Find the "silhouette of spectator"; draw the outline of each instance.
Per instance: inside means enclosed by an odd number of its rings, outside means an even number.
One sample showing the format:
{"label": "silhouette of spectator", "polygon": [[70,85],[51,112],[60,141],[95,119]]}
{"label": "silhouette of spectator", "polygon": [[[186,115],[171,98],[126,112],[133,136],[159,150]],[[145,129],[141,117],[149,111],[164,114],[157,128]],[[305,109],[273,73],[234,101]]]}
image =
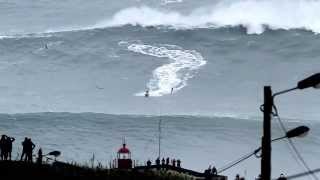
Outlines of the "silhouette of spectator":
{"label": "silhouette of spectator", "polygon": [[6,144],[6,140],[7,136],[6,135],[2,135],[0,141],[0,147],[1,153],[0,154],[1,160],[5,160],[6,154],[7,154],[6,151],[7,151]]}
{"label": "silhouette of spectator", "polygon": [[164,166],[165,166],[165,161],[164,157],[161,161],[161,165]]}
{"label": "silhouette of spectator", "polygon": [[276,180],[287,180],[287,178],[283,175],[285,174],[280,174],[280,177]]}
{"label": "silhouette of spectator", "polygon": [[155,162],[158,167],[160,164],[160,158],[157,158]]}
{"label": "silhouette of spectator", "polygon": [[15,138],[11,137],[7,137],[5,143],[6,157],[7,160],[7,157],[10,161],[12,158],[12,145],[15,140]]}
{"label": "silhouette of spectator", "polygon": [[213,166],[211,172],[212,173],[210,174],[217,175],[217,170],[215,166]]}
{"label": "silhouette of spectator", "polygon": [[235,178],[235,180],[240,180],[240,177],[238,173]]}
{"label": "silhouette of spectator", "polygon": [[179,158],[177,161],[177,167],[180,168],[181,168],[181,160]]}
{"label": "silhouette of spectator", "polygon": [[208,167],[209,168],[204,171],[205,177],[206,180],[209,179],[211,179],[211,175],[212,177],[211,172],[211,165]]}
{"label": "silhouette of spectator", "polygon": [[22,141],[22,145],[23,147],[22,152],[20,160],[22,161],[24,157],[24,161],[27,161],[27,153],[26,155],[27,151],[28,139],[26,136],[23,142]]}
{"label": "silhouette of spectator", "polygon": [[262,180],[261,174],[259,174],[259,176],[254,180]]}
{"label": "silhouette of spectator", "polygon": [[151,161],[149,159],[147,162],[147,166],[148,168],[151,167]]}
{"label": "silhouette of spectator", "polygon": [[160,160],[159,156],[156,160],[156,164],[158,171],[160,168]]}
{"label": "silhouette of spectator", "polygon": [[175,167],[176,167],[176,160],[174,158],[172,161],[172,166]]}
{"label": "silhouette of spectator", "polygon": [[38,164],[42,164],[43,159],[43,155],[41,147],[38,151],[37,165]]}
{"label": "silhouette of spectator", "polygon": [[168,166],[170,162],[170,160],[168,156],[166,159],[166,165]]}
{"label": "silhouette of spectator", "polygon": [[33,150],[35,147],[35,145],[32,141],[30,137],[27,142],[26,151],[27,160],[28,162],[32,162],[32,158]]}

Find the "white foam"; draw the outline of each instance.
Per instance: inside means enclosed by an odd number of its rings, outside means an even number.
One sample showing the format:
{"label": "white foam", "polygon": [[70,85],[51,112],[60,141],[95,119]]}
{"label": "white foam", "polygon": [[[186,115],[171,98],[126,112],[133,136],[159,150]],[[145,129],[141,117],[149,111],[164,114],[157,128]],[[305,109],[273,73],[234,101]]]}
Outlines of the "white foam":
{"label": "white foam", "polygon": [[[163,58],[168,58],[170,61],[170,63],[160,66],[153,71],[153,76],[148,83],[147,87],[149,90],[150,96],[162,96],[171,93],[171,88],[174,88],[174,92],[178,91],[187,85],[187,80],[193,77],[195,71],[207,63],[198,51],[190,50],[185,50],[177,46],[169,45],[163,45],[159,47],[143,44],[132,44],[128,46],[128,50],[139,53],[156,57]],[[143,96],[145,92],[141,92],[136,94],[138,96]]]}
{"label": "white foam", "polygon": [[175,3],[181,3],[184,1],[182,0],[161,0],[161,4],[164,5]]}
{"label": "white foam", "polygon": [[23,34],[7,35],[0,35],[0,39],[13,39],[28,38],[47,38],[52,37],[52,34],[48,33],[34,33],[32,34]]}
{"label": "white foam", "polygon": [[255,0],[242,0],[232,2],[226,1],[206,7],[198,9],[187,15],[184,15],[178,12],[172,11],[154,9],[146,6],[138,7],[133,7],[124,9],[115,14],[111,19],[96,24],[96,27],[101,27],[120,26],[130,24],[130,25],[153,26],[170,26],[176,28],[189,28],[238,26],[241,25],[247,28],[247,32],[259,34],[265,31],[265,25],[272,29],[303,29],[310,30],[317,33],[320,33],[320,22],[318,21],[320,17],[320,1],[308,0]]}
{"label": "white foam", "polygon": [[98,28],[99,27],[87,26],[85,27],[67,27],[63,28],[51,29],[46,30],[43,32],[22,33],[18,34],[3,35],[0,35],[0,39],[4,39],[21,38],[47,38],[51,37],[55,34],[57,33],[70,32],[74,32],[81,31],[90,30]]}

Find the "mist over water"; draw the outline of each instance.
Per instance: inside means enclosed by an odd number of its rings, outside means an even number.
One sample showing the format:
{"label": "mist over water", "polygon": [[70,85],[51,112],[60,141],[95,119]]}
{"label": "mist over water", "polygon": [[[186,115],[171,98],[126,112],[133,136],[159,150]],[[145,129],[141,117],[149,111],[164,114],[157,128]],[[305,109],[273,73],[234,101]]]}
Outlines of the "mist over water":
{"label": "mist over water", "polygon": [[[79,156],[81,162],[87,161],[94,152],[101,161],[110,161],[125,135],[137,159],[143,161],[156,156],[157,122],[161,116],[164,120],[164,154],[181,158],[185,167],[192,168],[201,171],[210,164],[216,164],[218,168],[259,146],[261,132],[261,113],[259,108],[263,101],[263,85],[272,85],[274,92],[296,86],[297,82],[319,71],[320,62],[319,9],[320,3],[316,1],[299,0],[295,1],[284,0],[276,1],[252,0],[204,1],[182,0],[154,0],[90,1],[78,0],[62,2],[45,0],[28,2],[17,0],[8,1],[0,0],[0,108],[0,134],[8,134],[20,138],[17,143],[25,136],[30,136],[48,151],[56,148],[62,151],[64,160],[74,160]],[[311,136],[297,141],[300,150],[312,167],[316,168],[318,153],[319,138],[317,133],[319,120],[319,92],[309,89],[295,92],[281,96],[275,100],[281,116],[285,119],[288,128],[307,123],[311,128]],[[275,176],[282,172],[289,174],[303,171],[292,158],[285,143],[274,145],[275,150],[274,169]],[[247,172],[249,179],[257,174],[258,160],[253,158],[243,165],[230,171],[228,175]],[[282,131],[274,124],[275,135],[281,135]],[[142,97],[146,89],[150,90],[150,98]],[[91,145],[85,148],[80,145],[85,143]],[[204,154],[198,159],[193,159],[198,154]]]}

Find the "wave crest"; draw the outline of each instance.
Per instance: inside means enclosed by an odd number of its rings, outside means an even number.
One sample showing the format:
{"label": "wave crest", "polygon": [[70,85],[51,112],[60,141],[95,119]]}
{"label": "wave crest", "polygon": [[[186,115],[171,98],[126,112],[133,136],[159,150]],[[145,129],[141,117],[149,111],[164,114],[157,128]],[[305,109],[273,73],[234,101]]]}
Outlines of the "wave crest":
{"label": "wave crest", "polygon": [[243,0],[245,1],[229,2],[224,2],[213,5],[209,8],[200,8],[187,15],[184,15],[178,12],[161,10],[156,9],[145,6],[141,7],[133,7],[124,9],[115,14],[112,18],[100,23],[96,24],[96,27],[104,27],[130,25],[153,26],[168,26],[176,28],[190,28],[227,27],[242,26],[246,27],[249,34],[258,34],[263,33],[266,27],[274,30],[279,29],[289,30],[290,29],[303,29],[310,30],[317,33],[320,33],[320,24],[318,20],[320,17],[320,1],[304,0],[290,1],[292,0],[259,0]]}

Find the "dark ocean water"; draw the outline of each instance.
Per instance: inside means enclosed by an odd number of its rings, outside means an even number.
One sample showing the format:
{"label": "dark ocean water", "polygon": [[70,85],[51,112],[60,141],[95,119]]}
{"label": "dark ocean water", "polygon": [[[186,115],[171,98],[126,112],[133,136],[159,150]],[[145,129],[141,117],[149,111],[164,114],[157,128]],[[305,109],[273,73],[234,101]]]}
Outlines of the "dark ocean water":
{"label": "dark ocean water", "polygon": [[[47,150],[59,149],[63,151],[63,159],[87,161],[94,153],[104,162],[109,161],[125,136],[134,153],[134,157],[142,162],[157,155],[157,123],[161,116],[164,120],[163,153],[167,156],[181,156],[186,167],[202,170],[214,162],[218,167],[254,149],[259,145],[261,133],[261,114],[259,107],[263,101],[263,85],[272,85],[274,92],[293,87],[298,81],[314,73],[319,72],[320,40],[319,31],[320,1],[258,0],[197,1],[187,0],[133,0],[111,1],[97,0],[93,1],[75,0],[71,1],[34,0],[30,1],[14,0],[0,0],[0,113],[0,132],[18,137],[18,145],[25,135],[33,137],[37,143]],[[319,142],[317,135],[320,101],[318,92],[310,89],[281,96],[276,102],[282,117],[287,120],[289,128],[306,123],[311,126],[312,132],[306,139],[296,140],[309,165],[316,168]],[[301,170],[290,154],[285,142],[282,146],[277,143],[274,148],[280,152],[275,155],[274,172],[277,176],[280,172],[293,173]],[[255,159],[227,173],[233,175],[237,172],[253,177],[257,174],[259,160]],[[151,97],[144,99],[143,94],[146,89],[150,90]],[[275,129],[276,136],[282,132]]]}
{"label": "dark ocean water", "polygon": [[[232,161],[254,150],[260,146],[261,128],[261,122],[258,118],[250,120],[221,117],[170,116],[144,116],[122,115],[112,115],[89,113],[74,114],[70,113],[35,113],[27,114],[0,115],[1,121],[0,132],[16,137],[14,145],[14,157],[21,152],[21,142],[25,136],[32,137],[35,144],[46,152],[57,150],[62,152],[61,160],[89,163],[94,153],[96,161],[106,165],[114,158],[124,138],[132,153],[133,159],[138,160],[138,164],[144,164],[148,159],[155,160],[158,155],[158,123],[161,118],[161,157],[181,158],[183,167],[202,171],[210,165],[215,165],[218,169]],[[311,168],[316,168],[318,164],[318,158],[319,134],[320,124],[310,121],[285,120],[285,124],[288,129],[301,125],[307,125],[312,129],[308,137],[295,139],[294,143]],[[273,174],[277,175],[282,172],[289,174],[293,174],[304,171],[298,163],[287,142],[283,140],[273,144]],[[223,173],[232,176],[238,173],[245,175],[250,179],[260,171],[260,159],[254,157]],[[275,120],[272,128],[273,138],[280,137],[284,134]]]}

